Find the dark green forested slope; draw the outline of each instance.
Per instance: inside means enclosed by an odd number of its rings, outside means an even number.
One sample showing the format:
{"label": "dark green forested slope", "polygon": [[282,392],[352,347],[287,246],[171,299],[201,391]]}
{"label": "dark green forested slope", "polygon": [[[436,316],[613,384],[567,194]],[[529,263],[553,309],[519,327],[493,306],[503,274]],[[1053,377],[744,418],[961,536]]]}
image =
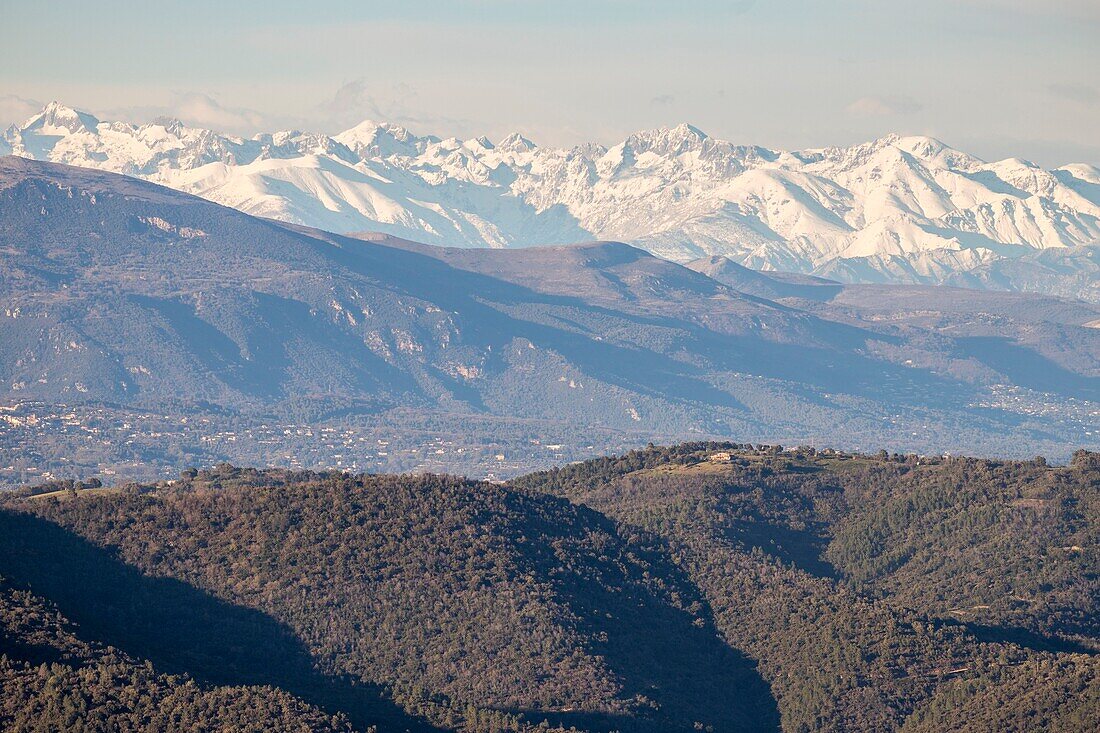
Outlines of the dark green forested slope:
{"label": "dark green forested slope", "polygon": [[688,444],[596,460],[516,480],[518,486],[560,494],[663,536],[676,559],[706,596],[727,641],[757,660],[778,701],[785,730],[1094,730],[1100,721],[1100,682],[1096,535],[1100,522],[1100,473],[1096,454],[1078,453],[1071,468],[1052,468],[1041,462],[1008,462],[892,456],[857,456],[707,444]]}
{"label": "dark green forested slope", "polygon": [[469,730],[517,729],[541,723],[594,730],[776,730],[778,722],[774,701],[751,663],[720,640],[701,594],[657,547],[599,514],[559,499],[448,477],[367,477],[246,471],[225,467],[176,485],[15,500],[0,517],[0,571],[50,599],[96,637],[154,662],[160,670],[189,673],[210,684],[273,684],[329,711],[344,711],[356,725],[378,724],[383,729],[459,727]]}
{"label": "dark green forested slope", "polygon": [[506,486],[435,476],[356,476],[224,467],[185,475],[172,485],[55,487],[10,494],[0,506],[0,574],[4,579],[4,715],[45,709],[45,720],[90,721],[94,730],[139,719],[180,721],[178,729],[230,728],[245,708],[266,728],[495,731],[574,727],[594,731],[1092,731],[1100,727],[1100,583],[1096,544],[1100,516],[1100,455],[1080,451],[1072,465],[821,452],[700,443],[643,450],[523,477]]}
{"label": "dark green forested slope", "polygon": [[89,642],[77,635],[79,629],[42,598],[0,580],[0,730],[16,732],[81,731],[108,733],[153,730],[169,732],[227,730],[255,733],[316,731],[322,733],[353,730],[343,715],[330,716],[281,690],[270,687],[244,686],[200,686],[191,677],[159,674],[147,660],[136,660],[117,649]]}

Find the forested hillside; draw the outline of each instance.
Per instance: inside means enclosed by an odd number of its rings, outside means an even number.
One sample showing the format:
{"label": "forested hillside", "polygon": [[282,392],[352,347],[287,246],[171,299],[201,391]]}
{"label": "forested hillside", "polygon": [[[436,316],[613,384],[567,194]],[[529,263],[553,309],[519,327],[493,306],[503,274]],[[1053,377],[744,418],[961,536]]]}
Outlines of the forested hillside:
{"label": "forested hillside", "polygon": [[868,456],[721,444],[687,444],[592,461],[516,480],[518,486],[563,495],[663,537],[676,561],[705,595],[726,641],[757,661],[778,702],[785,730],[1093,730],[1100,719],[1100,631],[1096,624],[1100,586],[1096,546],[1100,520],[1100,462],[1096,453],[1078,452],[1071,467],[1049,467],[1044,461],[1010,462],[889,455]]}
{"label": "forested hillside", "polygon": [[446,476],[374,476],[220,467],[185,471],[178,481],[144,485],[58,484],[8,493],[0,510],[0,573],[3,583],[2,726],[34,731],[27,709],[60,726],[107,730],[167,719],[166,728],[233,726],[245,704],[256,711],[249,724],[268,729],[519,731],[552,728],[598,731],[1093,731],[1100,720],[1100,581],[1096,550],[1100,513],[1100,455],[1079,451],[1070,465],[836,452],[696,442],[593,460],[495,485]]}
{"label": "forested hillside", "polygon": [[520,730],[537,723],[594,730],[689,731],[699,726],[726,731],[775,730],[775,704],[751,662],[720,640],[703,597],[659,549],[605,517],[555,498],[447,477],[373,477],[245,471],[225,466],[174,486],[70,497],[66,494],[19,500],[0,517],[0,573],[53,600],[65,614],[106,642],[152,661],[158,670],[189,673],[215,684],[275,685],[331,712],[345,712],[359,726],[426,729],[428,724],[472,730]]}
{"label": "forested hillside", "polygon": [[0,729],[11,731],[95,731],[110,732],[224,730],[261,733],[268,731],[315,731],[322,733],[353,730],[344,715],[331,716],[281,690],[267,686],[222,686],[200,685],[189,675],[168,675],[158,672],[148,660],[138,660],[117,649],[82,639],[79,628],[59,613],[54,605],[27,591],[16,589],[6,578],[0,581]]}

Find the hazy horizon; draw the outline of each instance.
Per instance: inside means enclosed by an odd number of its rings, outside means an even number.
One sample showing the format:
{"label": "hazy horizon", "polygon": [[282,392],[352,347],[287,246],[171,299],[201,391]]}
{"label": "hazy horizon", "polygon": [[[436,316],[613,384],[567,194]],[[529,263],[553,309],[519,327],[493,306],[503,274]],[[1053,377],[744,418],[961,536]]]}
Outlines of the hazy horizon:
{"label": "hazy horizon", "polygon": [[891,133],[929,135],[988,160],[1021,156],[1049,168],[1073,162],[1100,164],[1100,93],[1094,80],[1100,57],[1094,39],[1100,26],[1100,10],[1095,3],[1067,0],[1037,6],[1018,0],[931,1],[918,4],[872,3],[863,0],[662,4],[560,2],[552,11],[533,3],[493,0],[396,6],[328,0],[297,11],[292,3],[191,4],[185,9],[134,7],[118,2],[50,8],[23,5],[6,8],[10,27],[26,30],[5,42],[0,80],[0,124],[18,123],[54,98],[107,119],[145,121],[166,113],[191,124],[236,134],[291,128],[334,133],[366,118],[400,123],[415,132],[496,139],[517,130],[541,145],[564,147],[583,142],[615,143],[636,130],[687,122],[722,140],[785,149],[847,145]]}

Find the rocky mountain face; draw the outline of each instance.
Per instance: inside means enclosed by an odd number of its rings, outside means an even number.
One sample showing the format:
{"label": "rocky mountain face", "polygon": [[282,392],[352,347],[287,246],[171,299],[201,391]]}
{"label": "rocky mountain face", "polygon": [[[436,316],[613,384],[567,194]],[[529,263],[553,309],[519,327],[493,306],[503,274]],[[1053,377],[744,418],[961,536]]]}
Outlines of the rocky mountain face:
{"label": "rocky mountain face", "polygon": [[[0,393],[7,425],[0,468],[10,468],[38,450],[37,466],[59,456],[96,465],[102,453],[126,446],[176,447],[148,464],[208,463],[221,459],[283,461],[308,455],[299,443],[322,418],[358,415],[375,424],[394,411],[418,415],[415,443],[460,452],[489,435],[532,450],[553,442],[562,455],[677,436],[747,436],[801,443],[818,439],[839,445],[1060,456],[1095,442],[1100,386],[1100,309],[1083,302],[1038,296],[921,286],[845,286],[823,279],[754,272],[728,261],[681,266],[615,241],[513,250],[443,248],[383,236],[349,237],[261,219],[180,192],[114,174],[10,157],[0,160]],[[370,466],[416,468],[382,447],[405,430],[392,427],[386,436],[352,437],[305,461],[305,465],[351,465],[373,448]],[[269,428],[279,420],[294,422],[248,448],[227,425],[247,415]],[[18,412],[24,404],[54,405],[58,424],[45,435],[29,434],[38,418]],[[90,423],[67,410],[90,405],[131,414]],[[497,447],[460,465],[482,475],[508,452]],[[126,431],[126,439],[92,438],[153,414],[157,426]],[[522,453],[511,471],[555,460]]]}
{"label": "rocky mountain face", "polygon": [[1040,292],[1100,301],[1096,261],[1100,230],[1100,168],[1080,163],[1049,171],[1017,158],[989,163],[930,138],[889,136],[857,146],[786,152],[720,141],[687,124],[636,133],[611,148],[592,144],[565,150],[541,147],[516,133],[499,142],[418,136],[399,126],[367,121],[336,136],[290,131],[237,138],[163,119],[147,125],[107,122],[52,102],[38,115],[4,133],[0,153],[118,172],[151,180],[256,215],[343,233],[368,230],[448,246],[510,248],[606,239],[624,241],[680,263],[716,254],[755,269],[798,271],[853,282],[901,282]]}

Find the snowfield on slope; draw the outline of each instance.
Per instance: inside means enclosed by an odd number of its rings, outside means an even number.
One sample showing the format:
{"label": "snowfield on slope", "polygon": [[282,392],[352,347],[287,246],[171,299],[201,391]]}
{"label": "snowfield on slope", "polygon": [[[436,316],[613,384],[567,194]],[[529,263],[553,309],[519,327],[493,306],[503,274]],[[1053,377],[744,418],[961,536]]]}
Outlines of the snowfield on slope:
{"label": "snowfield on slope", "polygon": [[[1100,246],[1100,169],[1079,163],[1049,171],[1017,158],[989,163],[930,138],[891,135],[856,146],[784,152],[718,140],[689,125],[638,132],[611,148],[590,144],[566,150],[541,147],[516,133],[495,145],[484,137],[467,140],[416,135],[397,125],[366,121],[336,136],[290,131],[237,138],[163,119],[142,125],[104,121],[53,102],[27,122],[4,133],[0,152],[122,173],[160,183],[253,214],[338,232],[376,231],[440,245],[497,248],[569,243],[594,239],[626,241],[681,263],[716,254],[753,268],[814,273],[850,281],[948,283],[1007,289],[1031,289],[1093,299],[1096,249]],[[1067,252],[1057,260],[1064,279],[1040,253],[1058,248]],[[1050,277],[1020,277],[1033,264]]]}

